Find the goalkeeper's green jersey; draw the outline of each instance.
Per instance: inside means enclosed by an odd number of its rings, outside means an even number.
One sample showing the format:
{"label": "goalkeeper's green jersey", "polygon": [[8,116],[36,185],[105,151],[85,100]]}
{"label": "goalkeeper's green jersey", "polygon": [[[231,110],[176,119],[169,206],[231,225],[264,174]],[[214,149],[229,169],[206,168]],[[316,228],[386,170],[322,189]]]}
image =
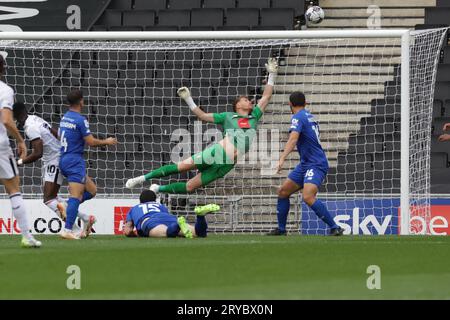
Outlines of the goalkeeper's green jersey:
{"label": "goalkeeper's green jersey", "polygon": [[239,152],[248,152],[256,134],[257,125],[263,114],[263,113],[257,104],[250,115],[246,116],[239,115],[239,114],[234,112],[214,113],[213,115],[215,124],[220,124],[223,128],[224,135],[230,139]]}

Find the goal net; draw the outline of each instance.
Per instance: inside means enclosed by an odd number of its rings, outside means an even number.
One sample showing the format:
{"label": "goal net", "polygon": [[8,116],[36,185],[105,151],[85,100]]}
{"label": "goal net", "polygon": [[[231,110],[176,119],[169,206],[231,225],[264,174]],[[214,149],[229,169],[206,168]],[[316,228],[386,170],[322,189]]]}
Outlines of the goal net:
{"label": "goal net", "polygon": [[[231,112],[233,99],[245,94],[256,101],[261,97],[266,77],[264,65],[270,56],[279,58],[280,70],[271,102],[262,119],[250,151],[239,159],[234,169],[223,178],[189,195],[166,195],[162,199],[174,213],[187,216],[190,222],[194,219],[193,209],[197,204],[216,203],[221,205],[222,211],[208,217],[210,230],[217,232],[264,232],[276,226],[277,189],[300,159],[296,151],[291,154],[280,175],[274,169],[287,140],[291,117],[288,101],[289,94],[298,90],[306,94],[309,109],[320,124],[320,139],[329,161],[330,170],[319,194],[335,219],[349,234],[400,234],[401,181],[408,183],[409,215],[421,217],[413,221],[428,221],[430,213],[430,149],[432,110],[436,70],[440,49],[447,30],[439,29],[411,33],[409,79],[402,78],[402,43],[400,33],[380,32],[380,36],[362,31],[354,36],[331,36],[319,31],[296,33],[297,38],[287,37],[259,39],[221,40],[63,40],[0,40],[0,51],[7,52],[5,82],[16,90],[16,99],[25,102],[31,114],[41,116],[56,127],[67,108],[65,97],[70,88],[81,88],[86,99],[84,114],[88,117],[92,133],[97,137],[116,136],[119,142],[116,148],[90,149],[86,152],[88,173],[98,184],[98,197],[117,198],[137,198],[140,189],[127,190],[124,186],[126,180],[170,163],[177,163],[221,139],[223,134],[218,126],[200,122],[177,96],[175,91],[182,86],[189,87],[195,102],[208,113]],[[306,234],[325,234],[326,227],[301,200],[300,195],[292,195],[288,231]],[[24,193],[41,198],[41,162],[21,168]],[[401,127],[405,123],[409,129],[409,150],[408,177],[401,176]],[[401,87],[404,81],[410,84],[409,121],[403,117]],[[160,184],[189,180],[196,175],[195,171],[151,181]],[[413,232],[427,232],[419,225],[413,225]]]}

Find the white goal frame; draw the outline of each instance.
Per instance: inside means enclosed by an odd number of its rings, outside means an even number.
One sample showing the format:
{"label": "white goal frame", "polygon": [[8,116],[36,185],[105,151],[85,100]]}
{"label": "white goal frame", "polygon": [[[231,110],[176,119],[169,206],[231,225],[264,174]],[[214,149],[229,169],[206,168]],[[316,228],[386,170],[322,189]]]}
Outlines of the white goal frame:
{"label": "white goal frame", "polygon": [[401,185],[400,206],[401,214],[400,235],[406,235],[410,233],[409,223],[410,219],[409,157],[410,121],[410,49],[411,31],[406,29],[378,30],[329,30],[307,31],[192,31],[177,32],[173,31],[147,32],[1,32],[0,40],[117,40],[209,40],[226,40],[231,39],[235,40],[256,39],[275,39],[279,38],[288,39],[349,38],[395,38],[401,40],[401,156]]}

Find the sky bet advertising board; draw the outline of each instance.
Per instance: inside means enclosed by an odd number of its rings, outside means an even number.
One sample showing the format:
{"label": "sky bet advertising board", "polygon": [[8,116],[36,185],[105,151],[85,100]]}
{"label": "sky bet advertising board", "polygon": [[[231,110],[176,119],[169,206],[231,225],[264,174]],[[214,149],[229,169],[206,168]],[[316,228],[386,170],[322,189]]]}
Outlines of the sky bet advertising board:
{"label": "sky bet advertising board", "polygon": [[[335,222],[345,230],[344,234],[349,235],[395,235],[400,234],[400,199],[362,199],[360,200],[325,200],[323,201],[334,218]],[[429,232],[432,235],[450,235],[449,223],[450,219],[450,199],[431,199],[431,216],[428,224],[423,217],[417,216],[411,216],[411,223],[414,227],[414,232],[418,234]],[[302,209],[301,233],[308,235],[325,235],[328,231],[325,224],[317,217],[313,211],[303,204]]]}

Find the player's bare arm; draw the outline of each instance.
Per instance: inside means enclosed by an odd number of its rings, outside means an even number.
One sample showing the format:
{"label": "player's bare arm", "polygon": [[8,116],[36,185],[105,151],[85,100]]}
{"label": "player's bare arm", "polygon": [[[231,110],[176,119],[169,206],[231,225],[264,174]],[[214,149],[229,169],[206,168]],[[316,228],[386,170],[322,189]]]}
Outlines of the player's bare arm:
{"label": "player's bare arm", "polygon": [[123,234],[127,237],[136,237],[136,233],[134,231],[134,226],[133,221],[129,221],[124,224]]}
{"label": "player's bare arm", "polygon": [[193,100],[193,99],[189,90],[187,87],[182,87],[177,90],[177,92],[178,96],[183,99],[190,108],[193,113],[201,120],[205,122],[209,122],[213,123],[214,121],[213,114],[210,113],[206,113],[197,106]]}
{"label": "player's bare arm", "polygon": [[117,143],[117,139],[115,138],[110,137],[106,139],[98,139],[93,137],[95,136],[91,135],[89,135],[84,138],[84,139],[87,145],[88,145],[91,147],[98,147],[116,145]]}
{"label": "player's bare arm", "polygon": [[282,169],[284,163],[286,159],[293,150],[294,150],[300,135],[298,132],[291,132],[288,141],[280,158],[277,168],[277,173],[280,173]]}
{"label": "player's bare arm", "polygon": [[43,151],[44,147],[42,139],[36,139],[31,142],[32,148],[32,153],[30,154],[24,158],[19,160],[21,162],[18,164],[23,164],[32,163],[42,158],[43,154]]}
{"label": "player's bare arm", "polygon": [[7,130],[10,135],[16,140],[17,144],[18,152],[19,156],[21,159],[26,157],[27,153],[27,149],[23,138],[20,134],[17,128],[13,118],[13,114],[11,110],[7,108],[3,108],[1,109],[2,115],[2,119],[3,123]]}
{"label": "player's bare arm", "polygon": [[270,58],[265,66],[267,71],[269,75],[267,81],[267,83],[263,92],[262,98],[258,101],[258,105],[262,112],[264,112],[269,103],[273,93],[274,84],[278,71],[278,62],[276,58]]}

